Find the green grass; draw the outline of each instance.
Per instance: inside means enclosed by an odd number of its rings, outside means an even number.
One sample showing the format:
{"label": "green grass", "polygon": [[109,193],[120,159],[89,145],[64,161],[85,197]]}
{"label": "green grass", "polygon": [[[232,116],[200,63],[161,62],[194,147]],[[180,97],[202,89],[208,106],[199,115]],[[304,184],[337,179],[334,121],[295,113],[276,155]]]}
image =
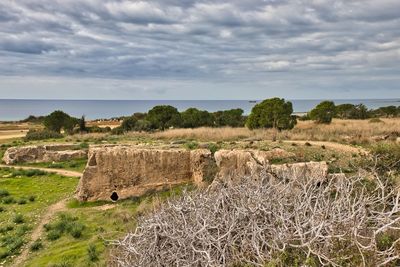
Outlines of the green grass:
{"label": "green grass", "polygon": [[36,167],[49,168],[62,169],[74,171],[83,172],[86,166],[87,160],[86,158],[82,159],[75,159],[67,161],[59,162],[55,162],[35,163],[28,163],[22,165],[24,166],[29,166]]}
{"label": "green grass", "polygon": [[184,188],[192,191],[192,186],[178,186],[169,191],[157,192],[149,193],[143,197],[124,200],[112,204],[115,206],[110,209],[100,211],[101,205],[113,203],[103,201],[95,202],[80,202],[75,200],[71,201],[67,204],[68,209],[63,216],[74,218],[74,220],[69,220],[83,225],[84,227],[79,237],[75,237],[63,230],[68,228],[67,223],[60,219],[60,217],[54,219],[50,224],[51,225],[45,235],[51,231],[57,230],[62,233],[53,240],[49,240],[44,235],[41,240],[43,248],[30,256],[25,266],[60,266],[63,264],[69,264],[69,266],[108,266],[109,255],[112,248],[108,241],[117,239],[123,237],[126,233],[135,229],[137,216],[152,209],[153,206],[170,197],[180,195]]}
{"label": "green grass", "polygon": [[5,261],[5,265],[10,264],[10,257],[19,253],[21,246],[28,241],[28,233],[34,226],[40,216],[48,206],[70,195],[74,192],[79,179],[64,177],[55,174],[43,173],[35,173],[31,176],[31,172],[20,171],[12,168],[0,168],[0,192],[2,192],[0,199],[1,205],[3,210],[0,215],[0,257],[2,262]]}

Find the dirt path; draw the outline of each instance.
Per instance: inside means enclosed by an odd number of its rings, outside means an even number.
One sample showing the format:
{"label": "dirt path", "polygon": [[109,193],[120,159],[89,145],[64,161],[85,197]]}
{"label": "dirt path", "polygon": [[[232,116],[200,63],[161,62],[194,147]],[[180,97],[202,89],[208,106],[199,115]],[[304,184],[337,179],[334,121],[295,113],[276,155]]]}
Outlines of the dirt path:
{"label": "dirt path", "polygon": [[66,204],[69,199],[70,198],[66,198],[50,206],[42,216],[39,222],[35,227],[32,232],[30,237],[30,241],[24,246],[22,251],[20,255],[19,254],[13,263],[13,266],[22,266],[23,262],[25,262],[29,254],[29,251],[32,244],[43,235],[44,225],[49,223],[56,213],[59,212],[66,210],[67,208]]}
{"label": "dirt path", "polygon": [[356,147],[349,145],[326,141],[311,141],[291,140],[284,140],[283,142],[287,143],[291,143],[302,144],[308,143],[315,146],[325,146],[325,147],[346,152],[355,153],[360,153],[365,155],[369,154],[368,150],[365,149],[360,147]]}
{"label": "dirt path", "polygon": [[33,169],[45,171],[50,173],[54,173],[65,176],[74,177],[81,177],[82,175],[82,173],[75,171],[66,170],[62,169],[46,168],[38,167],[26,166],[10,165],[6,165],[0,164],[0,167],[5,167],[12,168],[29,170],[33,170]]}

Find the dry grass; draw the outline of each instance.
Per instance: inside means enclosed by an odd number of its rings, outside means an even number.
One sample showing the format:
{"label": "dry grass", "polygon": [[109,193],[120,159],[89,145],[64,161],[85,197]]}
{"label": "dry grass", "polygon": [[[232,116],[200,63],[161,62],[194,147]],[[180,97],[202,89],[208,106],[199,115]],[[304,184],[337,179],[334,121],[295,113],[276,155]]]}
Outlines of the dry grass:
{"label": "dry grass", "polygon": [[204,141],[229,141],[248,138],[274,140],[304,140],[327,141],[333,141],[347,143],[359,143],[370,142],[372,137],[377,136],[382,136],[391,134],[400,135],[400,118],[394,119],[382,119],[382,123],[372,123],[367,120],[342,120],[336,119],[329,125],[316,124],[311,121],[299,121],[295,128],[291,130],[279,132],[273,129],[261,130],[256,130],[252,131],[246,128],[207,128],[185,129],[173,129],[162,132],[150,134],[141,134],[158,139],[166,139],[170,140],[177,139],[194,139]]}

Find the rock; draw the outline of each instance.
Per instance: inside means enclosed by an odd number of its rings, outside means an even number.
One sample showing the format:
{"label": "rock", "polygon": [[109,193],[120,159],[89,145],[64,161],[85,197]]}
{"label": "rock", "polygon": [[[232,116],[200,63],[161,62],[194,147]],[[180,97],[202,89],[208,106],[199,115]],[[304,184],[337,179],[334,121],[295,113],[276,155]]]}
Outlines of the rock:
{"label": "rock", "polygon": [[60,145],[44,145],[34,146],[14,147],[8,148],[3,157],[3,161],[7,164],[26,163],[51,162],[56,162],[69,160],[73,159],[84,158],[87,156],[87,152],[83,150],[78,150],[79,146],[69,145]]}
{"label": "rock", "polygon": [[190,156],[191,164],[192,179],[195,184],[200,187],[205,187],[213,181],[215,176],[218,171],[218,169],[213,156],[211,152],[207,149],[199,149],[197,150],[192,150]]}
{"label": "rock", "polygon": [[400,144],[400,137],[397,137],[396,139],[396,143]]}
{"label": "rock", "polygon": [[282,180],[297,179],[305,179],[310,180],[310,179],[318,181],[322,181],[326,179],[328,174],[328,167],[327,163],[323,161],[324,162],[308,162],[296,163],[277,165],[270,165],[270,173],[278,179]]}
{"label": "rock", "polygon": [[220,150],[215,153],[215,158],[216,164],[218,168],[218,172],[216,176],[216,182],[220,182],[237,183],[242,179],[247,177],[251,177],[257,179],[261,175],[262,171],[266,169],[268,162],[265,151],[245,150]]}
{"label": "rock", "polygon": [[209,164],[214,164],[211,153],[206,150],[195,150],[191,151],[183,149],[172,149],[164,150],[162,149],[140,148],[129,146],[117,146],[115,147],[94,147],[89,150],[89,160],[77,189],[77,199],[84,201],[122,199],[136,196],[140,196],[150,191],[157,191],[170,188],[175,185],[194,181],[198,184],[202,184],[204,180],[211,179],[207,176],[213,176],[212,165],[209,169]]}

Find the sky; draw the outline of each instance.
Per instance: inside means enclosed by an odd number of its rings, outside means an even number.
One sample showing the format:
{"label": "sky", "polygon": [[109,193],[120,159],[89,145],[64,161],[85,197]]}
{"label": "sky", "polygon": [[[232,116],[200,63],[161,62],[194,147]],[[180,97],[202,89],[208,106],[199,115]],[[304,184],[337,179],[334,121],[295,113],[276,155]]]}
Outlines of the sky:
{"label": "sky", "polygon": [[0,0],[0,98],[5,99],[243,99],[261,99],[277,96],[292,99],[328,99],[400,98],[400,0],[232,0],[228,1],[160,0],[139,1],[112,0]]}

